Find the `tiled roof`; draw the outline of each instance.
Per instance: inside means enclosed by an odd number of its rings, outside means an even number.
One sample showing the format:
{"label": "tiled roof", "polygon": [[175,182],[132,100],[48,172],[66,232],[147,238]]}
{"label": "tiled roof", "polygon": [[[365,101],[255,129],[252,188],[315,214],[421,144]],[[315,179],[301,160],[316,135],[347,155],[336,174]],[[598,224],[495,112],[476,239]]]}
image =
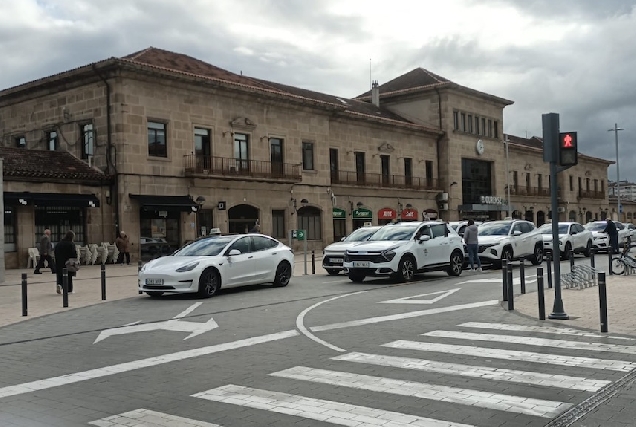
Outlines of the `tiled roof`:
{"label": "tiled roof", "polygon": [[[416,68],[390,81],[379,86],[379,90],[382,95],[386,95],[398,92],[410,91],[413,90],[436,86],[441,86],[452,83],[450,80],[422,68]],[[370,97],[372,91],[368,91],[363,94],[358,96],[358,98]]]}
{"label": "tiled roof", "polygon": [[109,180],[110,178],[102,172],[93,168],[68,152],[62,151],[31,150],[22,148],[12,147],[0,147],[0,158],[4,158],[3,167],[3,177],[26,178],[57,179],[63,179],[78,180],[96,182],[104,182]]}
{"label": "tiled roof", "polygon": [[[454,88],[483,97],[495,100],[506,105],[512,105],[513,101],[502,98],[464,86],[458,84],[454,82],[420,67],[412,70],[390,81],[379,86],[379,93],[381,98],[436,88],[440,88],[445,87]],[[359,99],[370,100],[372,91],[368,91],[357,97]]]}
{"label": "tiled roof", "polygon": [[[119,59],[132,63],[187,75],[212,79],[231,83],[268,92],[285,97],[316,102],[359,117],[377,120],[389,120],[393,122],[420,128],[427,128],[416,124],[386,109],[377,107],[369,103],[354,99],[349,99],[251,77],[236,74],[187,55],[152,47],[139,51]],[[438,129],[427,129],[437,133]]]}

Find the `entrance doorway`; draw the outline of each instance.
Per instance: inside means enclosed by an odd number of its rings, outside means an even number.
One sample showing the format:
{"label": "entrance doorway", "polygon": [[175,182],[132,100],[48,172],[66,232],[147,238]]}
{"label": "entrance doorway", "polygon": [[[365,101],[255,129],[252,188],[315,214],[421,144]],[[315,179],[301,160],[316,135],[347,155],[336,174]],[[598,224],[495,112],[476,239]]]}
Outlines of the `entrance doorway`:
{"label": "entrance doorway", "polygon": [[228,210],[228,217],[229,233],[243,234],[249,232],[259,221],[259,209],[249,204],[241,204],[234,206]]}

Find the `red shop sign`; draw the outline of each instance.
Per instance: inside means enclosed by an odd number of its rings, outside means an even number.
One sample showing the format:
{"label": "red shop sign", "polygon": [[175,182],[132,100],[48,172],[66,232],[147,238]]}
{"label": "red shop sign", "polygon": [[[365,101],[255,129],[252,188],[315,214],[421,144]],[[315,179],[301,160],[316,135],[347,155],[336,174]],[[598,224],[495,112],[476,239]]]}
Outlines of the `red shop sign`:
{"label": "red shop sign", "polygon": [[406,220],[417,220],[418,218],[418,212],[416,209],[409,208],[405,209],[401,212],[401,219]]}
{"label": "red shop sign", "polygon": [[391,220],[397,218],[397,214],[396,210],[389,208],[383,208],[378,211],[378,219],[382,220],[383,219],[387,219]]}

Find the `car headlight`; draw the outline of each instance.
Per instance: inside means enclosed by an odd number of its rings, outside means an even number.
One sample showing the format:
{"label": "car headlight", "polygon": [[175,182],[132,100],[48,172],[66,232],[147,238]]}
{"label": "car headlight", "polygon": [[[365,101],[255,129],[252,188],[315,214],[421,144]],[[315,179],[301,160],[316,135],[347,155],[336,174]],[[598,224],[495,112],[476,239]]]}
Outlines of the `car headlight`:
{"label": "car headlight", "polygon": [[349,253],[345,253],[344,258],[344,262],[350,262],[350,258],[348,254]]}
{"label": "car headlight", "polygon": [[387,261],[392,261],[392,260],[396,255],[396,253],[392,250],[384,250],[386,251],[382,251],[381,254]]}
{"label": "car headlight", "polygon": [[195,263],[191,263],[178,268],[176,271],[177,272],[186,272],[191,271],[195,268],[196,268],[199,263],[200,262],[193,262]]}

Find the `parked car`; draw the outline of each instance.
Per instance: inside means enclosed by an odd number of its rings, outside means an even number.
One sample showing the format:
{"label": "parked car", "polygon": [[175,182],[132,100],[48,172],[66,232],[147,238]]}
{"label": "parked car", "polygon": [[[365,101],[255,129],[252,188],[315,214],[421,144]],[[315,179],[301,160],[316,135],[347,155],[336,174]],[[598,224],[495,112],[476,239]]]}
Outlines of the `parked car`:
{"label": "parked car", "polygon": [[464,252],[462,239],[445,223],[434,221],[425,222],[401,222],[384,226],[370,237],[366,242],[357,243],[345,252],[344,267],[348,270],[349,279],[354,282],[361,282],[368,276],[390,276],[401,281],[412,281],[416,273],[425,271],[446,270],[449,275],[459,276],[463,268]]}
{"label": "parked car", "polygon": [[636,227],[634,224],[630,223],[622,223],[629,232],[630,241],[630,245],[634,243],[636,240]]}
{"label": "parked car", "polygon": [[[583,253],[586,257],[590,257],[593,244],[593,236],[591,231],[586,229],[579,222],[558,222],[559,250],[562,259],[568,259],[571,253]],[[544,253],[551,253],[553,249],[552,223],[546,223],[539,228],[539,232],[542,233],[544,246]]]}
{"label": "parked car", "polygon": [[[593,221],[585,225],[585,228],[591,231],[593,235],[593,247],[598,251],[608,251],[610,246],[609,241],[609,236],[603,232],[607,224],[607,221],[603,220],[601,221]],[[629,237],[630,231],[621,223],[614,221],[616,227],[618,232],[618,241],[619,247],[622,247],[625,243],[629,241]]]}
{"label": "parked car", "polygon": [[166,293],[197,293],[202,297],[210,297],[216,294],[221,287],[231,287],[272,282],[275,287],[287,286],[293,273],[294,257],[290,247],[271,237],[255,233],[240,235],[220,235],[203,237],[183,247],[171,255],[152,260],[144,265],[138,275],[138,289],[152,297],[158,297]]}
{"label": "parked car", "polygon": [[[468,221],[461,221],[457,222],[450,222],[449,224],[451,228],[455,231],[461,236],[463,237],[465,228],[468,226]],[[483,222],[479,221],[475,221],[475,225],[480,226]]]}
{"label": "parked car", "polygon": [[172,250],[169,244],[165,239],[161,238],[141,237],[140,240],[140,244],[141,256],[144,258],[154,258],[159,256],[166,255],[170,254]]}
{"label": "parked car", "polygon": [[335,242],[327,246],[323,251],[323,267],[329,275],[336,275],[343,271],[344,256],[347,249],[351,247],[358,242],[365,241],[383,226],[366,226],[355,230],[339,242]]}
{"label": "parked car", "polygon": [[479,257],[482,262],[491,263],[497,267],[501,267],[503,260],[512,260],[516,259],[529,258],[533,265],[539,265],[543,260],[543,250],[544,246],[542,234],[538,230],[533,223],[523,220],[498,220],[484,223],[478,227],[479,251]]}

